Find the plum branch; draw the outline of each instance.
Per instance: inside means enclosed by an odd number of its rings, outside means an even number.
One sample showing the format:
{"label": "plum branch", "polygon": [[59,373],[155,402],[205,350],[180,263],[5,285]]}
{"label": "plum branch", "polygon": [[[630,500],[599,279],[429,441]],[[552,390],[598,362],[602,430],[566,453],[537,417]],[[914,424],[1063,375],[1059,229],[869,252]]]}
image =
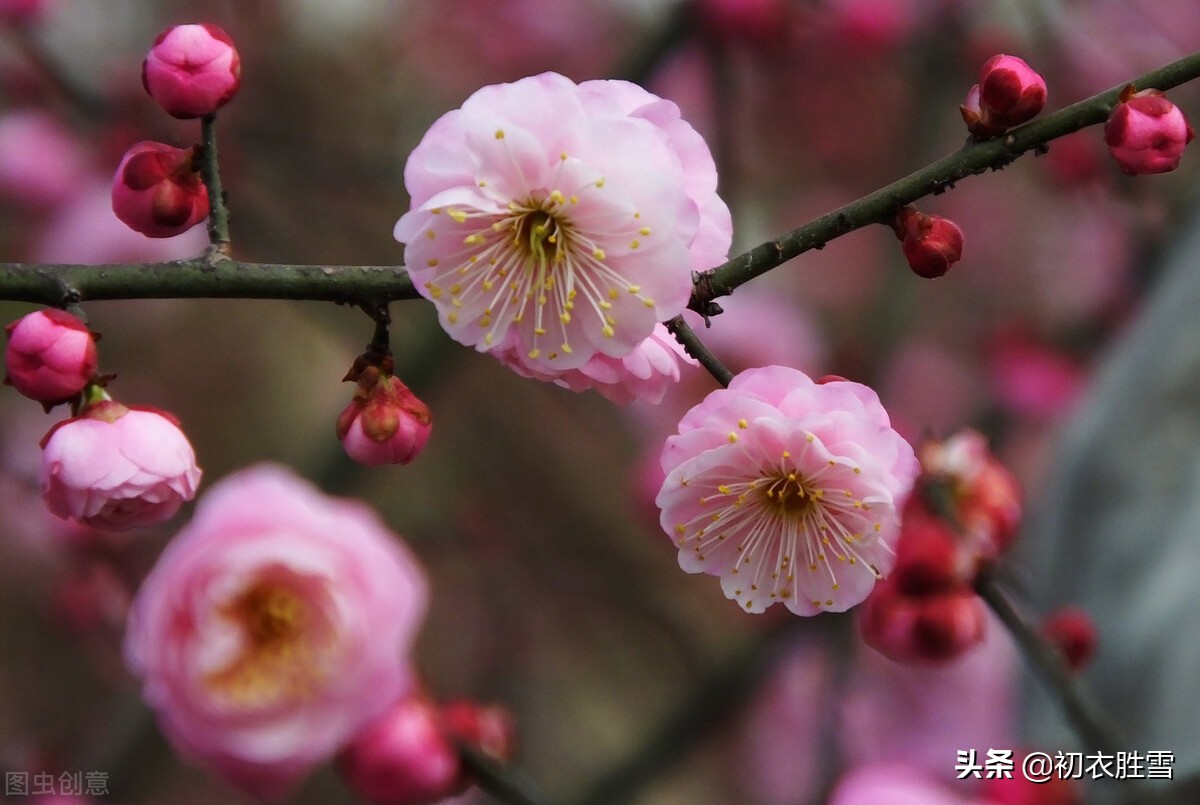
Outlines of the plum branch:
{"label": "plum branch", "polygon": [[[418,293],[403,266],[285,265],[220,259],[212,250],[193,259],[173,262],[93,265],[0,263],[0,299],[62,307],[87,301],[144,298],[244,298],[300,300],[371,304],[419,298]],[[895,182],[847,204],[696,276],[690,307],[707,316],[715,312],[712,301],[733,292],[737,287],[809,250],[819,248],[835,238],[868,225],[887,221],[899,208],[928,195],[944,192],[968,176],[1002,168],[1027,152],[1043,150],[1050,141],[1105,120],[1127,82],[1138,88],[1169,89],[1200,77],[1200,52],[1196,52],[987,141],[969,141],[962,148]]]}

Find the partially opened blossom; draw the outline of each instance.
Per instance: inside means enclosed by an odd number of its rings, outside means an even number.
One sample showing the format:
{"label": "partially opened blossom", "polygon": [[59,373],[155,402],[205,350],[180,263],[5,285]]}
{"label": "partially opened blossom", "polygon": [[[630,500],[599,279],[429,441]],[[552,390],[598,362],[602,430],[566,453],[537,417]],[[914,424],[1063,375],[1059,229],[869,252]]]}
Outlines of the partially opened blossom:
{"label": "partially opened blossom", "polygon": [[492,352],[499,360],[520,375],[550,382],[577,392],[592,389],[610,401],[622,405],[638,400],[653,404],[661,402],[666,393],[681,378],[681,365],[699,366],[697,362],[685,353],[683,348],[662,324],[657,324],[651,334],[625,356],[618,358],[596,352],[582,367],[557,373],[538,371],[528,366],[516,348],[503,349]]}
{"label": "partially opened blossom", "polygon": [[41,488],[46,507],[58,517],[72,519],[89,526],[109,530],[122,530],[161,523],[173,516],[183,503],[195,495],[201,476],[192,447],[173,415],[156,409],[123,405],[109,399],[89,405],[80,416],[57,423],[42,440]]}
{"label": "partially opened blossom", "polygon": [[214,486],[198,506],[194,519],[168,546],[140,588],[132,606],[124,646],[128,666],[142,681],[144,698],[156,714],[161,729],[178,752],[263,799],[278,799],[313,766],[330,758],[360,730],[411,689],[412,679],[406,656],[425,611],[427,592],[423,572],[401,542],[362,504],[329,498],[285,469],[264,465],[245,470]]}
{"label": "partially opened blossom", "polygon": [[432,416],[428,407],[396,376],[375,366],[368,366],[360,372],[354,397],[337,419],[335,431],[348,455],[357,462],[369,466],[409,463],[421,452],[428,440],[432,429]]}
{"label": "partially opened blossom", "polygon": [[658,498],[662,526],[678,546],[682,569],[720,576],[723,592],[749,612],[760,612],[778,601],[797,614],[810,615],[823,611],[843,611],[862,601],[894,562],[891,544],[899,527],[899,509],[910,490],[918,468],[912,448],[890,425],[889,418],[872,389],[847,380],[818,384],[798,370],[775,366],[745,371],[690,410],[679,423],[679,434],[668,438],[661,457],[666,478]]}
{"label": "partially opened blossom", "polygon": [[482,351],[511,348],[529,373],[557,373],[582,367],[597,353],[620,359],[653,334],[655,324],[681,312],[690,296],[693,272],[723,263],[732,237],[729,210],[717,195],[714,161],[700,135],[679,117],[678,107],[624,81],[590,81],[577,85],[561,75],[546,73],[512,83],[485,87],[434,123],[408,160],[404,178],[413,206],[397,223],[393,234],[405,245],[405,260],[419,292],[436,304],[443,327],[458,341]]}

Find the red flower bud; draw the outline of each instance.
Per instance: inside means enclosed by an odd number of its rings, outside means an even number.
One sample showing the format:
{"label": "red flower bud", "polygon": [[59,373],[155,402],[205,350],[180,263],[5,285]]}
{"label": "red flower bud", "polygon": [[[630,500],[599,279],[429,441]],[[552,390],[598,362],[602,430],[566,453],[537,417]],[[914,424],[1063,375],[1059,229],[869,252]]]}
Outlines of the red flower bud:
{"label": "red flower bud", "polygon": [[118,218],[132,229],[150,237],[165,238],[181,234],[206,218],[208,214],[208,192],[193,164],[193,149],[181,149],[157,142],[144,141],[133,146],[127,151],[115,174],[112,191],[112,207]]}
{"label": "red flower bud", "polygon": [[1165,98],[1162,92],[1152,89],[1136,92],[1130,84],[1125,88],[1105,127],[1105,141],[1113,158],[1124,173],[1131,175],[1163,173],[1175,170],[1179,163],[1185,147],[1193,138],[1194,134],[1187,119],[1179,108]]}
{"label": "red flower bud", "polygon": [[893,229],[900,240],[903,253],[911,269],[919,276],[930,279],[943,276],[955,262],[961,259],[963,244],[962,230],[954,222],[940,216],[931,216],[920,212],[911,206],[906,206],[898,214],[893,224]]}
{"label": "red flower bud", "polygon": [[202,117],[213,113],[230,99],[240,86],[241,74],[240,58],[231,38],[224,30],[213,24],[190,24],[171,27],[159,34],[142,64],[143,85],[152,98],[171,116],[182,119]]}
{"label": "red flower bud", "polygon": [[860,609],[858,625],[861,636],[868,645],[893,660],[899,662],[942,663],[958,657],[982,640],[986,623],[986,611],[981,600],[965,585],[955,591],[925,596],[907,596],[891,578],[877,585]]}
{"label": "red flower bud", "polygon": [[1042,625],[1042,634],[1059,649],[1068,667],[1075,672],[1079,672],[1089,664],[1096,653],[1098,642],[1098,634],[1094,623],[1087,612],[1077,607],[1064,607],[1049,615]]}
{"label": "red flower bud", "polygon": [[67,401],[79,394],[96,373],[98,359],[93,335],[79,319],[61,310],[45,309],[29,314],[6,326],[8,341],[5,352],[6,382],[22,394],[48,406]]}

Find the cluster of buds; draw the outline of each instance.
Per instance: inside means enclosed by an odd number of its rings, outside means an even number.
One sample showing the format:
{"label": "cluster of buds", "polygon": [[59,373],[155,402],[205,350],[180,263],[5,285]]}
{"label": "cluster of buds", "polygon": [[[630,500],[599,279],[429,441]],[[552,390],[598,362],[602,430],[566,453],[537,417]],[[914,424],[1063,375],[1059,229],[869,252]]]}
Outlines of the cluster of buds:
{"label": "cluster of buds", "polygon": [[944,217],[922,213],[911,205],[906,205],[897,214],[890,225],[900,241],[902,251],[912,271],[920,277],[931,279],[943,276],[953,264],[961,260],[963,245],[963,232],[954,222]]}
{"label": "cluster of buds", "polygon": [[359,358],[343,380],[357,382],[353,398],[337,419],[335,430],[347,453],[352,459],[366,466],[409,463],[422,451],[433,429],[430,409],[393,373],[393,362],[390,355],[376,359],[369,350]]}
{"label": "cluster of buds", "polygon": [[1185,147],[1194,137],[1190,124],[1181,110],[1156,89],[1149,89],[1138,92],[1132,85],[1127,85],[1121,93],[1118,101],[1105,126],[1104,138],[1112,157],[1123,172],[1129,175],[1165,173],[1175,170],[1181,159]]}
{"label": "cluster of buds", "polygon": [[69,404],[75,415],[54,425],[42,440],[41,487],[46,507],[57,516],[97,528],[116,531],[159,523],[171,517],[196,491],[201,476],[190,444],[172,415],[155,409],[123,405],[112,400],[102,387],[110,377],[97,374],[96,337],[79,319],[62,311],[40,309],[5,327],[9,337],[5,351],[6,383],[49,410],[60,404]]}
{"label": "cluster of buds", "polygon": [[503,708],[462,701],[439,705],[418,692],[397,702],[386,714],[363,730],[337,758],[337,768],[349,786],[371,805],[429,805],[463,793],[473,782],[472,775],[461,759],[464,748],[498,763],[508,762],[513,754],[514,734],[511,718]]}
{"label": "cluster of buds", "polygon": [[904,662],[941,662],[953,659],[978,643],[985,633],[986,609],[972,588],[977,574],[1012,544],[1021,511],[1020,495],[1015,479],[988,450],[983,435],[968,429],[946,440],[926,443],[921,450],[922,473],[903,513],[903,522],[896,548],[896,564],[890,576],[875,589],[862,608],[859,625],[864,641],[890,658]]}
{"label": "cluster of buds", "polygon": [[[115,174],[112,189],[112,206],[117,217],[132,229],[150,237],[163,238],[177,236],[205,219],[209,209],[209,196],[199,168],[201,147],[179,148],[156,142],[140,142],[127,151]],[[239,56],[230,36],[213,24],[175,25],[159,34],[142,64],[142,81],[147,92],[169,115],[180,119],[209,118],[235,94],[240,85],[241,68]]]}
{"label": "cluster of buds", "polygon": [[968,129],[977,140],[995,136],[1036,116],[1046,106],[1047,86],[1044,78],[1019,57],[1003,54],[999,54],[987,60],[981,68],[979,82],[970,89],[960,110]]}

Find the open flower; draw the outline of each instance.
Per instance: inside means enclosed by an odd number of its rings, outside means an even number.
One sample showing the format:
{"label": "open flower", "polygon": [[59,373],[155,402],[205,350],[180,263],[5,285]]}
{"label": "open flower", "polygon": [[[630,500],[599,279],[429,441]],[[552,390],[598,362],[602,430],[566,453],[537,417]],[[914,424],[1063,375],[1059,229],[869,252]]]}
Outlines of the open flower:
{"label": "open flower", "polygon": [[206,494],[190,524],[170,543],[139,590],[130,613],[124,648],[128,665],[142,680],[144,697],[175,749],[263,799],[277,799],[313,766],[331,757],[360,730],[411,688],[413,678],[405,658],[425,611],[427,592],[422,571],[405,548],[365,505],[331,499],[285,470],[262,465],[227,478]]}
{"label": "open flower", "polygon": [[405,260],[418,290],[437,305],[442,325],[457,341],[484,351],[509,347],[531,374],[556,373],[581,367],[596,353],[621,358],[650,336],[656,323],[680,313],[691,294],[691,273],[723,262],[732,237],[729,210],[717,195],[714,161],[700,135],[679,117],[678,107],[624,81],[590,81],[577,85],[561,75],[546,73],[513,83],[484,87],[434,124],[407,161],[405,180],[413,206],[396,224],[395,237],[405,244]]}
{"label": "open flower", "polygon": [[662,466],[667,475],[657,500],[663,528],[676,541],[683,570],[719,575],[724,593],[752,613],[778,602],[800,615],[845,610],[862,601],[895,561],[890,544],[899,528],[899,509],[919,469],[912,447],[890,426],[889,418],[872,389],[844,379],[818,384],[796,369],[774,366],[744,371],[727,388],[714,391],[680,420],[679,434],[668,438],[662,454]]}

